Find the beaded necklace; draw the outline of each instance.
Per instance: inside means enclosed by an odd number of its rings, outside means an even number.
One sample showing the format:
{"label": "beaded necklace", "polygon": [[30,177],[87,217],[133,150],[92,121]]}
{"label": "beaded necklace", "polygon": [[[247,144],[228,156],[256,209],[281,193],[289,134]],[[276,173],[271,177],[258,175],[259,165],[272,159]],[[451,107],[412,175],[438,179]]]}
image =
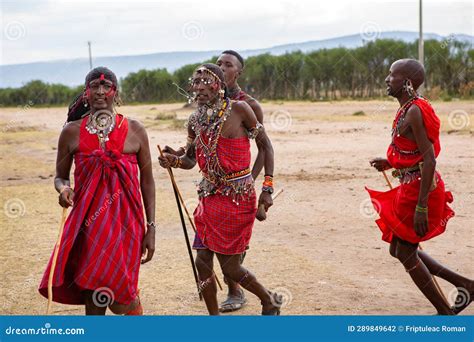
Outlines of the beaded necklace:
{"label": "beaded necklace", "polygon": [[[196,144],[199,148],[199,157],[204,158],[205,162],[203,169],[203,178],[198,185],[198,194],[203,197],[212,195],[218,192],[227,196],[232,196],[232,201],[238,205],[239,199],[246,195],[250,195],[253,190],[253,179],[249,170],[244,170],[228,176],[220,164],[217,149],[218,144],[224,124],[232,111],[231,100],[227,97],[220,105],[216,104],[214,108],[208,108],[204,110],[200,108],[191,116],[190,123],[192,128],[196,134]],[[211,109],[210,114],[208,116],[208,109]]]}
{"label": "beaded necklace", "polygon": [[394,137],[396,132],[396,136],[399,137],[400,135],[400,129],[405,119],[408,110],[414,101],[418,99],[418,95],[408,100],[403,106],[401,106],[397,113],[396,117],[393,122],[392,129],[392,137]]}
{"label": "beaded necklace", "polygon": [[106,142],[109,141],[109,135],[115,127],[116,114],[110,111],[106,110],[99,110],[89,115],[88,120],[86,124],[86,130],[91,134],[97,134],[101,148],[105,150],[106,146]]}
{"label": "beaded necklace", "polygon": [[391,145],[398,153],[408,155],[414,155],[419,153],[418,148],[412,151],[408,151],[400,149],[395,143],[395,137],[400,137],[400,130],[402,125],[404,121],[409,108],[410,108],[414,101],[422,97],[418,96],[420,95],[416,95],[408,101],[399,109],[395,118],[393,122],[391,134],[392,136],[392,140]]}

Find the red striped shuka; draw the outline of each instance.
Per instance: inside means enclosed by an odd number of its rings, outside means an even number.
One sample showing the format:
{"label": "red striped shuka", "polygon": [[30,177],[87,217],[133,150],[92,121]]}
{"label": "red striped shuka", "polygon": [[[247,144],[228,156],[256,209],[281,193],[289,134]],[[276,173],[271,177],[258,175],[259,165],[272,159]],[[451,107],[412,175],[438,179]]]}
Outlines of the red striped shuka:
{"label": "red striped shuka", "polygon": [[[105,151],[100,148],[97,135],[89,133],[86,129],[87,118],[82,121],[80,129],[80,138],[78,151],[74,156],[75,167],[74,176],[74,203],[65,224],[53,280],[53,301],[65,304],[85,304],[81,291],[107,288],[107,293],[112,296],[115,302],[127,305],[136,298],[141,254],[141,248],[145,230],[144,215],[139,182],[139,170],[136,155],[123,153],[124,145],[128,130],[128,120],[117,113],[115,127],[109,135]],[[39,287],[40,294],[47,298],[47,289],[52,259],[51,257]]]}

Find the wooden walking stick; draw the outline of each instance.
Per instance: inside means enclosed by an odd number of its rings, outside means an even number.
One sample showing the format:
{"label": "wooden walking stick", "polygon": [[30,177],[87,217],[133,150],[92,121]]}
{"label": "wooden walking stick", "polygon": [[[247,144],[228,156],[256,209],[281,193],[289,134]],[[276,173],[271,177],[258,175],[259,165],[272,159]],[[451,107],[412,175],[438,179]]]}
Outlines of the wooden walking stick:
{"label": "wooden walking stick", "polygon": [[[176,201],[184,234],[188,252],[192,266],[194,276],[198,290],[200,300],[202,300],[202,296],[200,288],[199,283],[197,272],[193,256],[188,234],[187,232],[183,214],[181,204],[182,203],[188,216],[188,218],[195,232],[196,232],[196,229],[183,200],[176,183],[174,177],[172,170],[169,166],[167,169],[172,183]],[[222,287],[218,278],[213,271],[217,284],[222,291]],[[159,144],[157,146],[161,156],[163,157],[163,153]]]}
{"label": "wooden walking stick", "polygon": [[[449,307],[451,306],[448,301],[446,296],[441,288],[439,284],[434,276],[432,276],[433,281],[436,287],[439,292],[445,303]],[[392,191],[393,187],[384,169],[382,172],[386,181],[387,184]],[[419,250],[423,251],[423,249],[420,243],[418,245]]]}
{"label": "wooden walking stick", "polygon": [[58,237],[56,242],[52,261],[48,280],[48,301],[46,314],[49,315],[51,311],[52,302],[53,298],[52,286],[55,269],[58,255],[61,241],[63,233],[65,223],[67,215],[67,208],[63,208],[62,213],[61,223],[60,224]]}
{"label": "wooden walking stick", "polygon": [[[260,221],[264,221],[266,218],[266,213],[265,208],[263,204],[261,204],[258,209],[256,214],[256,218]],[[283,192],[283,188],[279,190],[273,195],[272,196],[272,200],[274,200]]]}

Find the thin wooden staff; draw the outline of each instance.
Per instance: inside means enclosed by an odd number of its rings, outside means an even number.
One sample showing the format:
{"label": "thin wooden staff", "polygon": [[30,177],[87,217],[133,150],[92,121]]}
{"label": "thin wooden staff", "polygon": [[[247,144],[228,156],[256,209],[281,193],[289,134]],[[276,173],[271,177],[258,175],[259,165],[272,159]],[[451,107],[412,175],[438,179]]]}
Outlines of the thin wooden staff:
{"label": "thin wooden staff", "polygon": [[60,224],[58,237],[56,242],[52,261],[48,281],[48,302],[47,307],[46,314],[49,315],[51,311],[53,297],[52,284],[57,261],[60,245],[62,238],[65,223],[67,215],[67,208],[63,208],[62,212],[62,216]]}
{"label": "thin wooden staff", "polygon": [[[263,204],[261,204],[258,209],[257,211],[256,218],[260,221],[264,221],[266,218],[266,213],[265,208]],[[272,200],[274,200],[283,192],[283,188],[279,190],[272,196]]]}
{"label": "thin wooden staff", "polygon": [[[432,276],[433,281],[436,287],[444,301],[447,306],[450,307],[450,305],[445,294],[444,293],[439,284],[434,276]],[[387,184],[392,191],[393,187],[384,169],[382,172]],[[423,249],[420,243],[418,245],[419,250],[423,251]]]}
{"label": "thin wooden staff", "polygon": [[[172,169],[169,166],[167,169],[172,183],[175,196],[179,212],[187,247],[191,262],[196,283],[198,287],[199,295],[201,301],[202,297],[200,290],[196,268],[187,232],[181,207],[181,203],[184,208],[187,215],[189,221],[195,233],[197,233],[193,220],[191,218],[180,192],[175,180]],[[217,276],[213,271],[215,278],[220,290],[222,290],[222,286]],[[161,157],[163,157],[163,153],[160,145],[157,145],[158,149],[160,153]]]}

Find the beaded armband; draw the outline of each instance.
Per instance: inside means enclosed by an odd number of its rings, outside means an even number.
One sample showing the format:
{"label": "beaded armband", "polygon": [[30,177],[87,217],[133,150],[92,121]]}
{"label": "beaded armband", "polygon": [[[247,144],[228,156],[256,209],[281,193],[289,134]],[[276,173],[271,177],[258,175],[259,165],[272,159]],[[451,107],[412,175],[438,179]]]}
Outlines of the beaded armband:
{"label": "beaded armband", "polygon": [[264,127],[261,123],[257,122],[256,126],[253,128],[247,130],[247,134],[250,140],[251,139],[255,139],[258,135],[263,129]]}

